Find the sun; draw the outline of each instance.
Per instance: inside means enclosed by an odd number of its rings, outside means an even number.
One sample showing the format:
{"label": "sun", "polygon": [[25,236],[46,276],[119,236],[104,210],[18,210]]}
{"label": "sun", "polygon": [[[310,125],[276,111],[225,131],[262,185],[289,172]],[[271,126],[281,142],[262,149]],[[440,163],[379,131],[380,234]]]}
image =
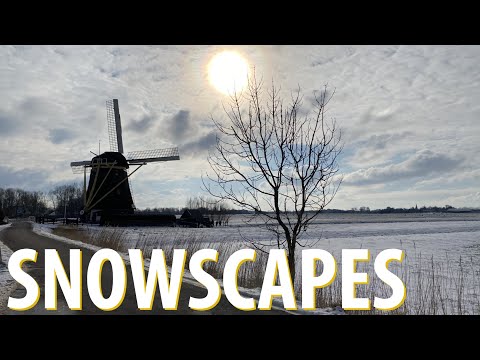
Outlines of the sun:
{"label": "sun", "polygon": [[210,83],[219,91],[227,95],[231,95],[242,90],[247,85],[249,69],[248,62],[238,53],[234,51],[223,51],[223,52],[216,54],[210,61],[208,65],[208,75]]}

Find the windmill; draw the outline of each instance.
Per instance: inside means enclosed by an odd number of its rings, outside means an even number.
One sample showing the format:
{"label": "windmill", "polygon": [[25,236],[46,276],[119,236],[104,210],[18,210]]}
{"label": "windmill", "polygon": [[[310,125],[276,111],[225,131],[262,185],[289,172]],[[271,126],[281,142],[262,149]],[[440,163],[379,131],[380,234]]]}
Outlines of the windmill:
{"label": "windmill", "polygon": [[[83,197],[84,207],[80,214],[91,221],[95,222],[108,217],[133,215],[135,208],[128,178],[148,163],[180,160],[178,148],[173,148],[137,151],[131,152],[124,156],[121,122],[117,98],[106,102],[108,131],[110,151],[95,156],[89,161],[77,161],[70,164],[74,173],[84,173]],[[90,168],[90,175],[87,189],[86,185],[86,178],[87,168]],[[137,167],[129,173],[128,169],[133,166]]]}

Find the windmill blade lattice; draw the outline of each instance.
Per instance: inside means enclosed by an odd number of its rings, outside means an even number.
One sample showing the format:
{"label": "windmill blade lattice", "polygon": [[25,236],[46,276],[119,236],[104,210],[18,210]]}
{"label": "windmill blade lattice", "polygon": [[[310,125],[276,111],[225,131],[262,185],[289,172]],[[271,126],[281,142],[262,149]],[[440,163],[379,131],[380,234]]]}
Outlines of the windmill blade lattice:
{"label": "windmill blade lattice", "polygon": [[152,162],[163,161],[178,160],[180,159],[179,154],[178,147],[172,148],[160,149],[137,151],[129,152],[126,157],[126,158],[129,163],[134,162]]}
{"label": "windmill blade lattice", "polygon": [[83,165],[75,166],[71,165],[72,172],[75,174],[83,174],[85,166]]}
{"label": "windmill blade lattice", "polygon": [[110,151],[114,152],[118,152],[118,147],[116,131],[115,119],[114,112],[113,100],[108,100],[107,102],[106,100],[107,119],[108,133],[109,137]]}
{"label": "windmill blade lattice", "polygon": [[109,137],[110,151],[123,153],[123,144],[121,124],[118,102],[119,101],[116,99],[106,101],[107,117],[108,131]]}

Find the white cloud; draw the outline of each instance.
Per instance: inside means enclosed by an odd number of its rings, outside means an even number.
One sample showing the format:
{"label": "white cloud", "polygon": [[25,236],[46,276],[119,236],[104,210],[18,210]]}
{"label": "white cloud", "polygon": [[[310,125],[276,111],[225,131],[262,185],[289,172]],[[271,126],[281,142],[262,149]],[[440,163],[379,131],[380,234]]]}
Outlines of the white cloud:
{"label": "white cloud", "polygon": [[463,159],[453,158],[446,154],[436,153],[426,149],[419,151],[403,162],[382,167],[372,167],[355,171],[346,175],[343,181],[347,184],[354,185],[359,185],[394,182],[412,178],[418,178],[441,173],[449,172],[459,166]]}
{"label": "white cloud", "polygon": [[459,185],[457,186],[463,187],[465,182],[468,182],[474,184],[480,184],[480,169],[470,171],[466,170],[458,173],[448,174],[450,173],[443,174],[439,177],[426,180],[419,181],[415,184],[414,188],[422,189],[429,188],[433,188]]}
{"label": "white cloud", "polygon": [[[345,150],[340,169],[347,175],[333,206],[353,207],[347,202],[365,201],[371,197],[379,207],[404,202],[405,206],[415,200],[436,201],[434,196],[447,197],[427,190],[438,189],[441,174],[445,174],[444,192],[471,189],[453,198],[459,204],[469,200],[461,197],[476,193],[476,174],[480,168],[480,74],[477,70],[480,46],[244,46],[0,46],[0,165],[13,174],[43,174],[25,179],[23,187],[46,188],[57,181],[82,180],[70,172],[69,161],[89,159],[91,150],[97,152],[100,139],[102,151],[108,149],[105,100],[119,98],[126,152],[179,145],[182,161],[144,167],[138,174],[144,180],[156,179],[156,183],[144,182],[141,193],[149,194],[136,201],[138,206],[151,206],[154,201],[164,204],[180,202],[179,193],[201,192],[194,182],[206,168],[206,150],[211,147],[214,138],[209,116],[222,117],[222,103],[228,99],[214,90],[208,83],[206,68],[209,58],[223,47],[237,49],[248,59],[268,85],[273,77],[287,95],[300,84],[306,99],[326,83],[337,90],[327,113],[344,129]],[[0,177],[0,186],[7,186],[7,176]],[[406,192],[397,197],[404,188],[415,189],[415,194]]]}

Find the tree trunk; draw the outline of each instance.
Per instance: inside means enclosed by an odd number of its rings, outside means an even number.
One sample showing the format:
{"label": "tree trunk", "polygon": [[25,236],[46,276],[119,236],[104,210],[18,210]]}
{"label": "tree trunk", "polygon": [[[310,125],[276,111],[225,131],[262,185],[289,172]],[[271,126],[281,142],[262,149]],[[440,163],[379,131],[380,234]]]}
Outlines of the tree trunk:
{"label": "tree trunk", "polygon": [[295,267],[295,248],[293,247],[294,248],[290,248],[288,254],[288,263],[291,277],[293,286],[295,285],[295,274],[296,276]]}

